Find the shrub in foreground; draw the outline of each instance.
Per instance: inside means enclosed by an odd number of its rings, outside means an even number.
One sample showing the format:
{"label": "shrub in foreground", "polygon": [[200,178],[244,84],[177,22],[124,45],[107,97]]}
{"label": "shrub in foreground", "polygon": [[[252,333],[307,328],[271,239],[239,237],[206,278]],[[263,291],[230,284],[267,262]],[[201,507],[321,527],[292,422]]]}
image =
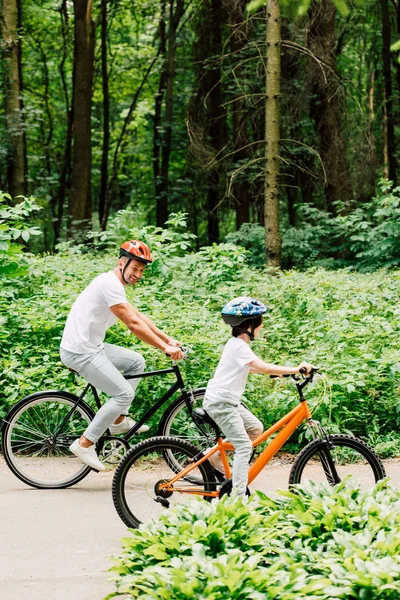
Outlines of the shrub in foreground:
{"label": "shrub in foreground", "polygon": [[389,488],[383,480],[371,492],[363,492],[345,482],[334,488],[318,485],[301,486],[296,493],[286,492],[274,500],[261,493],[255,494],[248,504],[229,498],[210,503],[200,500],[192,499],[173,510],[165,512],[160,518],[134,531],[124,540],[122,553],[111,570],[115,573],[116,591],[107,598],[122,596],[127,598],[183,600],[189,598],[209,600],[243,600],[352,599],[397,600],[400,596],[400,491]]}

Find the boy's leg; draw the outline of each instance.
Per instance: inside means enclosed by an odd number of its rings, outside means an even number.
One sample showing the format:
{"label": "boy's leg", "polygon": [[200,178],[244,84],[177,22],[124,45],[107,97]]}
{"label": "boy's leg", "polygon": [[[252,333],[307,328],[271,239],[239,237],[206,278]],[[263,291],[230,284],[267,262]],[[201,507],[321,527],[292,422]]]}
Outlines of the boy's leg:
{"label": "boy's leg", "polygon": [[233,444],[235,451],[232,472],[232,486],[239,496],[245,497],[248,478],[249,463],[252,450],[252,444],[246,431],[244,423],[237,406],[222,403],[218,405],[208,405],[206,411],[217,423],[228,440]]}
{"label": "boy's leg", "polygon": [[241,404],[238,408],[240,416],[242,417],[246,431],[250,439],[253,440],[257,438],[263,431],[263,425],[259,419],[244,406]]}

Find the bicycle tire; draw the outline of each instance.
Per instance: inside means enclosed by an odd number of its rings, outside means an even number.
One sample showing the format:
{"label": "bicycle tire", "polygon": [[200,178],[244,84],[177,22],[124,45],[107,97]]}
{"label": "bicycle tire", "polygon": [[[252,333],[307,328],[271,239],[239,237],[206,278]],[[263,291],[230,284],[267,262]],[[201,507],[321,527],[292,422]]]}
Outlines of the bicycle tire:
{"label": "bicycle tire", "polygon": [[5,417],[2,429],[2,450],[6,464],[17,477],[29,486],[42,489],[55,489],[66,488],[79,482],[92,470],[84,464],[68,450],[69,445],[84,432],[88,424],[93,418],[95,413],[85,402],[81,401],[59,436],[55,436],[58,427],[78,399],[75,395],[62,391],[47,391],[36,393],[25,397],[14,406]]}
{"label": "bicycle tire", "polygon": [[[214,443],[215,437],[214,431],[209,425],[205,424],[203,428],[207,435],[200,430],[194,422],[188,410],[184,396],[181,396],[171,403],[165,411],[160,421],[157,433],[158,436],[167,437],[173,437],[177,439],[181,439],[195,445],[199,448],[203,450]],[[202,407],[205,392],[205,388],[198,388],[191,393],[191,403],[192,409]]]}
{"label": "bicycle tire", "polygon": [[379,458],[369,446],[360,439],[343,434],[334,434],[329,436],[329,442],[325,440],[315,440],[311,442],[300,452],[295,461],[290,472],[289,485],[303,484],[308,481],[319,482],[327,482],[331,485],[335,485],[335,474],[329,466],[329,456],[332,457],[337,474],[340,481],[347,475],[351,476],[362,489],[370,489],[381,479],[386,476],[384,467]]}
{"label": "bicycle tire", "polygon": [[175,466],[170,464],[165,458],[171,452],[180,458],[181,465],[186,463],[199,453],[199,449],[189,443],[177,438],[155,437],[139,443],[131,448],[125,457],[120,462],[114,474],[112,485],[112,495],[115,508],[120,518],[128,527],[137,528],[140,524],[158,516],[166,507],[162,503],[165,499],[169,505],[180,500],[196,490],[200,496],[202,492],[216,491],[216,482],[211,465],[206,461],[197,467],[192,477],[183,478],[175,483],[173,492],[169,491],[157,493],[159,484],[172,478],[176,473]]}

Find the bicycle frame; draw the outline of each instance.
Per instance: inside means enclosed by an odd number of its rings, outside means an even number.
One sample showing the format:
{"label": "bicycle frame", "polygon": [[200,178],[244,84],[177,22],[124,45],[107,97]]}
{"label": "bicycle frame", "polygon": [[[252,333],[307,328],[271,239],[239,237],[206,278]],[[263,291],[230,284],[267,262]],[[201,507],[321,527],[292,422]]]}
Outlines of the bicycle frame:
{"label": "bicycle frame", "polygon": [[[249,470],[248,485],[254,480],[304,420],[311,420],[311,415],[310,410],[304,397],[302,397],[299,404],[282,418],[252,442],[253,449],[279,431],[278,435],[269,444],[257,458]],[[226,442],[219,438],[216,445],[205,454],[202,458],[188,466],[168,481],[165,485],[166,490],[170,489],[173,490],[173,484],[184,477],[199,465],[206,461],[209,457],[218,452],[220,452],[225,471],[226,478],[231,478],[231,471],[228,462],[226,452],[234,450],[234,446],[230,442]],[[178,492],[211,497],[219,497],[219,491],[206,492],[193,488],[187,489],[182,488],[173,491]]]}
{"label": "bicycle frame", "polygon": [[[136,434],[137,430],[148,420],[152,417],[155,412],[179,390],[181,391],[184,397],[190,414],[192,410],[190,398],[185,386],[178,364],[173,364],[170,368],[146,372],[139,374],[126,377],[126,380],[175,373],[176,381],[155,404],[151,406],[147,412],[135,424],[121,439],[127,441]],[[65,417],[59,426],[56,436],[60,433],[79,404],[83,399],[89,389],[92,391],[98,410],[102,405],[96,389],[93,385],[87,384],[85,388],[76,401],[74,405]]]}

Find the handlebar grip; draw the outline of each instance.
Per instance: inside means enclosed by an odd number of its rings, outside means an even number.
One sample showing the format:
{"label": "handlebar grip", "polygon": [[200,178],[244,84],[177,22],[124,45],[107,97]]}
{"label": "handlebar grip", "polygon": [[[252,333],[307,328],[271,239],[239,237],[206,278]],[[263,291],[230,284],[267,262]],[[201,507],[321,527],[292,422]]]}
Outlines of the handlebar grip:
{"label": "handlebar grip", "polygon": [[307,371],[305,367],[303,367],[299,370],[300,374],[305,375],[307,374]]}

